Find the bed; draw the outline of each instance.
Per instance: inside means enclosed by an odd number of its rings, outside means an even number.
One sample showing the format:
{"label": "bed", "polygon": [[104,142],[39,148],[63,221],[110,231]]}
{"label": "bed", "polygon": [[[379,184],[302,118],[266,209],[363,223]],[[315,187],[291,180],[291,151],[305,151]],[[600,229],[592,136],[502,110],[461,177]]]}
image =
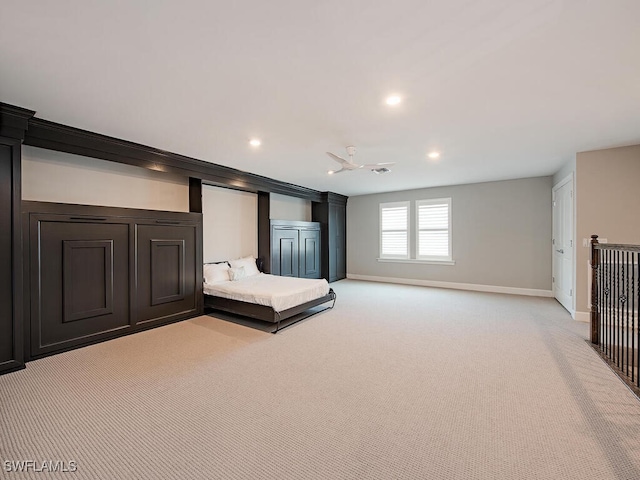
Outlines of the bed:
{"label": "bed", "polygon": [[[204,265],[204,282],[203,286],[205,307],[276,324],[272,333],[277,333],[281,328],[282,321],[304,313],[308,313],[297,318],[296,322],[315,314],[333,308],[337,296],[325,279],[307,279],[272,275],[261,272],[257,266],[261,263],[252,257],[246,257],[241,259]],[[332,303],[322,310],[312,308],[329,302]]]}

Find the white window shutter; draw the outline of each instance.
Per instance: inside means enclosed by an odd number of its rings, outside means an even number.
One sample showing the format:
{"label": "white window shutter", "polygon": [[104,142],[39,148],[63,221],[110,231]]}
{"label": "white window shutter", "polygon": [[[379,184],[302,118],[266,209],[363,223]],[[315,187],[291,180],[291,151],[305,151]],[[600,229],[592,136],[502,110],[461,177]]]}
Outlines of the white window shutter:
{"label": "white window shutter", "polygon": [[380,258],[408,258],[409,254],[408,249],[408,228],[409,202],[399,202],[395,203],[380,204]]}
{"label": "white window shutter", "polygon": [[418,236],[417,240],[418,252],[418,258],[423,259],[451,259],[451,239],[450,232],[451,210],[451,204],[450,199],[436,199],[434,200],[425,200],[417,202],[417,212]]}

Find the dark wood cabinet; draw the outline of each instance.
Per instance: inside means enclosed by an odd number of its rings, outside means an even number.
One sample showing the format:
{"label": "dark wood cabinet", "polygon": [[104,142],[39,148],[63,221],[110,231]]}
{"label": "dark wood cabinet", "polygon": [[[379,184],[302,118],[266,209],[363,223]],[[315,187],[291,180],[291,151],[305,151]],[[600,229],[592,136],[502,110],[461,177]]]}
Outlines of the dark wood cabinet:
{"label": "dark wood cabinet", "polygon": [[317,228],[310,229],[304,228],[299,230],[299,277],[306,278],[321,278],[321,233],[319,223]]}
{"label": "dark wood cabinet", "polygon": [[321,278],[321,234],[319,222],[314,222],[271,220],[271,252],[270,259],[271,273],[275,275],[308,278]]}
{"label": "dark wood cabinet", "polygon": [[25,344],[30,359],[101,341],[202,313],[202,256],[196,240],[201,233],[201,214],[166,212],[34,202],[23,202],[24,222],[29,227],[25,235],[28,295],[28,340]]}
{"label": "dark wood cabinet", "polygon": [[30,235],[32,248],[29,261],[32,267],[30,278],[31,312],[31,333],[30,352],[33,357],[70,348],[111,335],[120,330],[125,330],[131,327],[129,316],[129,225],[121,223],[97,223],[89,221],[71,220],[64,216],[54,215],[41,215],[33,222]]}
{"label": "dark wood cabinet", "polygon": [[21,182],[21,149],[29,121],[36,112],[0,102],[0,374],[24,368],[23,307],[22,253]]}
{"label": "dark wood cabinet", "polygon": [[21,273],[22,264],[20,254],[20,216],[19,212],[20,196],[20,142],[0,137],[0,373],[16,370],[24,367],[24,360],[22,344],[22,333],[21,300],[22,296]]}
{"label": "dark wood cabinet", "polygon": [[322,202],[314,202],[312,206],[312,219],[320,223],[322,228],[322,243],[326,245],[321,263],[321,275],[330,282],[346,278],[346,207],[347,197],[329,192],[323,194]]}
{"label": "dark wood cabinet", "polygon": [[137,323],[157,322],[179,314],[192,312],[196,309],[195,261],[195,226],[159,225],[137,225],[136,244],[138,283],[137,294],[138,300]]}
{"label": "dark wood cabinet", "polygon": [[329,204],[329,227],[328,229],[330,233],[328,241],[329,243],[329,280],[333,281],[346,278],[346,205]]}

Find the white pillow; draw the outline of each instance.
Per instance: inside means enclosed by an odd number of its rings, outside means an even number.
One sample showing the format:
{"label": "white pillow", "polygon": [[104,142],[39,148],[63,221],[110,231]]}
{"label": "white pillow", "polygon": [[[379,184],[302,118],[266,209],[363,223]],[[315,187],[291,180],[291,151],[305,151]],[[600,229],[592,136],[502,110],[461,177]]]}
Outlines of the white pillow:
{"label": "white pillow", "polygon": [[210,264],[205,264],[203,272],[204,274],[204,282],[209,284],[222,281],[230,281],[229,272],[230,267],[225,261],[224,263]]}
{"label": "white pillow", "polygon": [[255,257],[250,256],[239,259],[233,260],[229,262],[232,268],[244,267],[245,271],[245,276],[249,277],[250,276],[258,275],[260,273],[257,267]]}
{"label": "white pillow", "polygon": [[246,272],[244,267],[239,267],[237,268],[230,268],[228,272],[229,273],[229,277],[231,281],[237,281],[242,279],[246,277]]}

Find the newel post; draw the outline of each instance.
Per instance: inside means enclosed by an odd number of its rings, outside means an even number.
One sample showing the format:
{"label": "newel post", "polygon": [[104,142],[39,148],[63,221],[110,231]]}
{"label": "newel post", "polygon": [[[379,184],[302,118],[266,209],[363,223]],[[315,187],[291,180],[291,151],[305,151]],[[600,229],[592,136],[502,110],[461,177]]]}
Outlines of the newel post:
{"label": "newel post", "polygon": [[600,317],[599,312],[598,286],[600,259],[600,250],[595,247],[599,244],[598,239],[598,235],[591,235],[591,266],[592,270],[591,293],[591,332],[590,339],[593,344],[599,344]]}

